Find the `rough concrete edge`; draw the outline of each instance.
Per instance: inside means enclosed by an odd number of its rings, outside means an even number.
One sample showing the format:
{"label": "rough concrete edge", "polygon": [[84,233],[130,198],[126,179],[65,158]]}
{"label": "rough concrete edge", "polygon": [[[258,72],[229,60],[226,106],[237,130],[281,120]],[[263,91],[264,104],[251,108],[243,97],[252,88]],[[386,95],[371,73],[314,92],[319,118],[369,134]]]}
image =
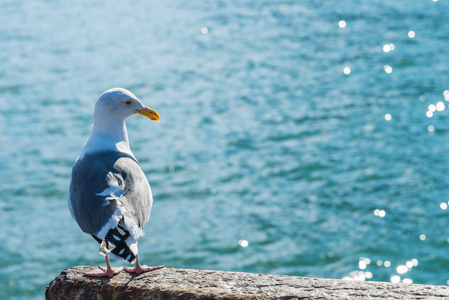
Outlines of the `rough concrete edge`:
{"label": "rough concrete edge", "polygon": [[[393,283],[388,282],[364,281],[350,282],[339,279],[329,279],[298,277],[294,276],[261,274],[238,272],[231,272],[208,270],[178,269],[168,268],[167,271],[183,274],[213,274],[219,276],[226,274],[253,277],[276,277],[280,280],[294,279],[305,283],[304,290],[294,295],[269,295],[238,293],[208,286],[209,285],[185,288],[164,282],[147,282],[147,278],[128,275],[120,281],[112,281],[107,278],[80,280],[79,274],[87,267],[74,267],[62,271],[47,287],[45,294],[47,299],[156,299],[160,300],[171,299],[269,299],[363,299],[367,298],[374,299],[388,298],[387,294],[390,292],[393,299],[449,299],[449,287],[429,285]],[[141,283],[127,285],[136,279],[145,283],[143,287]],[[50,298],[50,292],[57,292],[56,297]],[[72,282],[69,290],[66,286]],[[60,288],[59,292],[53,290]],[[372,289],[375,293],[368,292]],[[75,277],[70,278],[73,273]],[[379,292],[386,295],[379,295]]]}

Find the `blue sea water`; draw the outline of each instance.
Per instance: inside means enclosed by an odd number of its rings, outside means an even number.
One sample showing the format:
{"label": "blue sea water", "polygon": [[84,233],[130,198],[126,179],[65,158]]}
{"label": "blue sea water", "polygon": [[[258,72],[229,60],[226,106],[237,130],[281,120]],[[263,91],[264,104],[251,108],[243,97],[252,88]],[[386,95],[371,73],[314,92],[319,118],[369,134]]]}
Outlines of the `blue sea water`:
{"label": "blue sea water", "polygon": [[[6,1],[0,2],[0,299],[43,299],[46,285],[66,267],[104,264],[96,242],[80,230],[66,209],[71,168],[90,132],[94,102],[105,89],[118,86],[129,89],[147,105],[157,110],[162,118],[159,124],[137,116],[126,121],[132,148],[152,186],[155,201],[150,222],[139,245],[141,260],[148,265],[164,264],[168,267],[210,269],[316,277],[447,285],[449,278],[449,107],[449,2],[428,0],[318,1],[307,0],[139,1]],[[127,265],[126,261],[114,261],[113,265]]]}

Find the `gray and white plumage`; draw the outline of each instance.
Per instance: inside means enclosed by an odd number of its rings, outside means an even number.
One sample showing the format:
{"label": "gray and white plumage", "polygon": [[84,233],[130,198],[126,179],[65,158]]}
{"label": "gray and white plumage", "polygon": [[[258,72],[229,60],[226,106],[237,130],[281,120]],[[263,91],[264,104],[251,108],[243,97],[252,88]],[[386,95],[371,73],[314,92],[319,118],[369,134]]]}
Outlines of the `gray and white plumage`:
{"label": "gray and white plumage", "polygon": [[73,168],[69,194],[68,206],[72,216],[78,224],[82,231],[93,236],[100,244],[100,254],[121,257],[132,263],[137,255],[137,241],[143,234],[143,229],[149,219],[153,201],[151,189],[146,177],[130,148],[125,122],[127,118],[139,114],[154,120],[159,120],[159,115],[153,110],[143,105],[135,95],[125,89],[115,88],[107,91],[101,95],[95,106],[92,132]]}

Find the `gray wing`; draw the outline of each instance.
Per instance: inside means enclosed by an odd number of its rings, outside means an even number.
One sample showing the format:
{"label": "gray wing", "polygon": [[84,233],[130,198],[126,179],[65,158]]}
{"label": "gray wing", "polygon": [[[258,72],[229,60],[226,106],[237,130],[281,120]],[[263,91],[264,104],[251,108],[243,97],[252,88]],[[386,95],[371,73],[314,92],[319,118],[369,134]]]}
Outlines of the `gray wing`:
{"label": "gray wing", "polygon": [[69,199],[69,208],[75,220],[84,232],[96,236],[102,240],[109,230],[114,229],[120,221],[135,239],[141,236],[143,228],[149,220],[152,204],[152,196],[149,184],[137,161],[131,156],[118,152],[109,151],[89,154],[78,160],[73,168]]}

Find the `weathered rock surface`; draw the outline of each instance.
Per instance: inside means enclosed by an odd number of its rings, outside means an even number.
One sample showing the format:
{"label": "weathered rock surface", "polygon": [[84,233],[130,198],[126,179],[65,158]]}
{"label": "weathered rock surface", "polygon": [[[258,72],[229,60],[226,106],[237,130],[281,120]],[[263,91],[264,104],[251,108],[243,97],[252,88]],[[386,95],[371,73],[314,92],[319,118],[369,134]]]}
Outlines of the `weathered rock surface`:
{"label": "weathered rock surface", "polygon": [[449,287],[411,284],[398,284],[378,282],[370,282],[348,281],[332,279],[321,279],[273,275],[217,271],[209,271],[167,268],[135,276],[131,275],[124,271],[112,278],[97,278],[87,277],[82,274],[93,267],[80,266],[67,269],[54,279],[47,288],[46,299],[147,299],[270,299],[415,299],[449,299]]}

